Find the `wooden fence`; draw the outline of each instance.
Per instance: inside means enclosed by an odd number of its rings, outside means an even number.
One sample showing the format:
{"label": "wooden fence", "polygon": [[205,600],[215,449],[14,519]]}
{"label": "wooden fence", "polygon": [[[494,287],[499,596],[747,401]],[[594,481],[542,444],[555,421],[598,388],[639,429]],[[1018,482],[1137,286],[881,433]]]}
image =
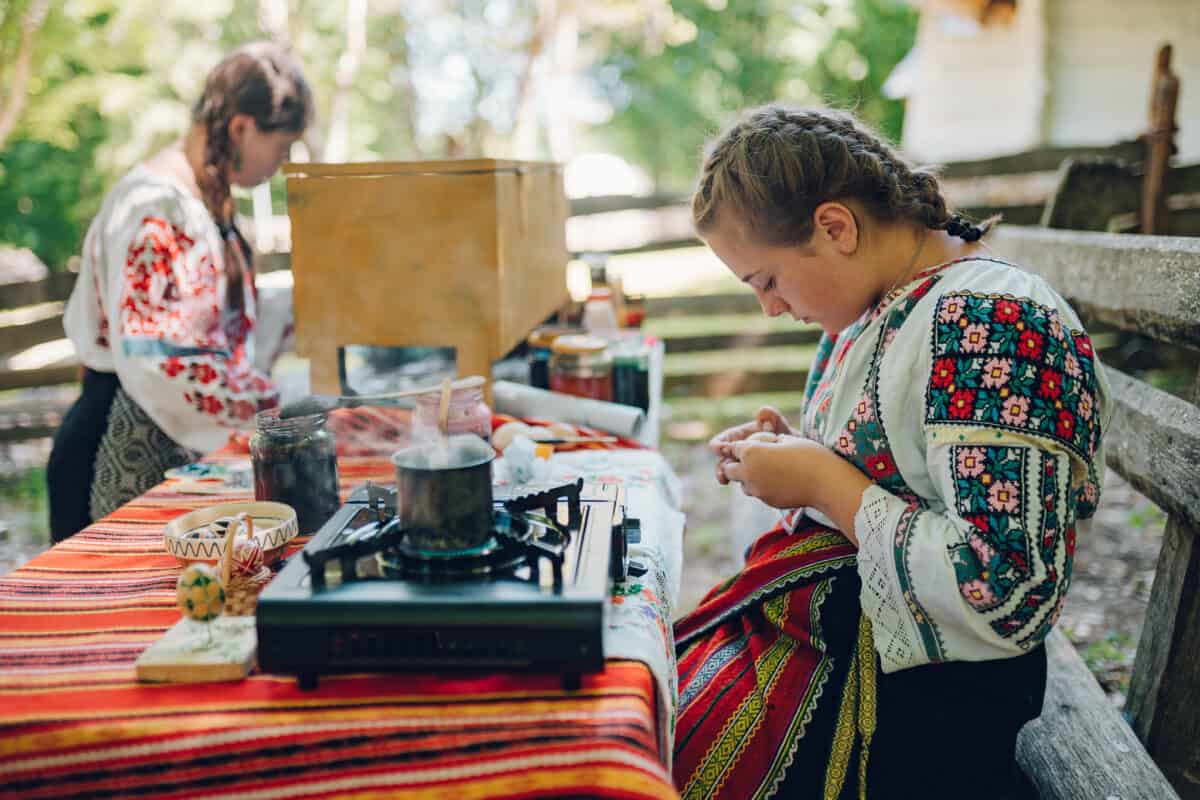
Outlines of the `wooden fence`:
{"label": "wooden fence", "polygon": [[[1105,148],[1049,148],[978,162],[947,165],[944,178],[951,201],[980,215],[997,211],[1014,218],[1081,218],[1070,210],[1095,196],[1094,185],[1079,180],[1080,165],[1120,164],[1120,186],[1105,209],[1119,221],[1136,211],[1139,195],[1129,184],[1139,179],[1136,165],[1141,142],[1124,142]],[[76,276],[60,273],[35,283],[0,285],[0,359],[61,338],[63,310]],[[576,199],[571,204],[572,223],[638,211],[671,216],[665,224],[651,226],[651,238],[644,241],[626,241],[607,251],[615,255],[668,249],[699,244],[679,219],[688,198],[661,194],[642,197],[611,196]],[[747,367],[718,375],[695,366],[694,362],[666,371],[664,391],[669,396],[722,396],[751,392],[774,392],[804,384],[804,368]],[[815,332],[799,330],[786,332],[722,334],[667,338],[667,355],[812,344]],[[651,318],[682,314],[755,314],[758,310],[752,294],[725,297],[652,299],[648,309]],[[0,370],[0,391],[76,382],[78,365],[69,356],[30,368]],[[36,407],[0,412],[0,442],[43,435],[57,426],[63,407]],[[1200,165],[1167,171],[1165,189],[1172,219],[1187,219],[1190,206],[1200,207]],[[288,253],[269,253],[257,259],[260,272],[289,269]],[[1095,203],[1089,204],[1092,219],[1096,218]]]}

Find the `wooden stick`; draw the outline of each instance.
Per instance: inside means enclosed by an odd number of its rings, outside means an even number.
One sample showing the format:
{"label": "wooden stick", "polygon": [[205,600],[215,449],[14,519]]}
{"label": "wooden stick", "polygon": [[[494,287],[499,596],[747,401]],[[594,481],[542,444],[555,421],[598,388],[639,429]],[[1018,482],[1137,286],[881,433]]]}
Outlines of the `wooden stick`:
{"label": "wooden stick", "polygon": [[451,381],[448,379],[443,379],[441,387],[441,394],[439,412],[439,429],[443,437],[448,434],[448,420],[449,404],[451,393]]}
{"label": "wooden stick", "polygon": [[231,575],[233,554],[232,553],[237,530],[247,515],[243,512],[238,514],[234,521],[227,526],[225,539],[220,562],[220,569],[222,586],[228,592]]}
{"label": "wooden stick", "polygon": [[1151,102],[1149,128],[1145,134],[1146,148],[1146,161],[1144,169],[1141,217],[1141,234],[1166,234],[1166,196],[1164,185],[1169,160],[1174,150],[1175,116],[1179,91],[1179,78],[1171,69],[1172,46],[1166,43],[1158,52],[1151,89]]}

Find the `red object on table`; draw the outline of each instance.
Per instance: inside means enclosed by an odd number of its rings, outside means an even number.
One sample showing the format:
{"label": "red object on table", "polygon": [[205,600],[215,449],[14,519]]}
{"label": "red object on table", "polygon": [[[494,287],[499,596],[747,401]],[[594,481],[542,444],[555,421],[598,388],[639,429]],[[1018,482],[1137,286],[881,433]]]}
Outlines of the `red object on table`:
{"label": "red object on table", "polygon": [[[244,681],[215,684],[143,684],[136,681],[134,663],[140,652],[180,618],[174,602],[179,565],[163,548],[162,527],[167,520],[196,507],[248,497],[248,492],[226,495],[181,495],[163,484],[0,580],[0,794],[28,799],[64,795],[119,794],[157,797],[246,796],[269,798],[381,795],[400,798],[564,797],[676,798],[658,749],[655,680],[641,662],[610,661],[602,673],[584,676],[581,691],[565,692],[558,676],[527,674],[436,675],[403,673],[324,676],[315,691],[300,691],[293,677],[254,673]],[[392,467],[384,457],[339,458],[343,493],[367,479],[391,482]]]}
{"label": "red object on table", "polygon": [[550,390],[575,396],[607,401],[612,401],[613,397],[612,379],[611,375],[579,377],[552,373],[550,379]]}

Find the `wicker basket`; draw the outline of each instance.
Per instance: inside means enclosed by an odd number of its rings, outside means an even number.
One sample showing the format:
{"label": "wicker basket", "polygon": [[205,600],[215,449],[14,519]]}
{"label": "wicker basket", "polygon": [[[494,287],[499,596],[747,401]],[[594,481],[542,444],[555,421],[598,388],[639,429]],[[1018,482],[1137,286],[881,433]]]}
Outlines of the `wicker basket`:
{"label": "wicker basket", "polygon": [[232,616],[250,616],[255,613],[258,595],[271,579],[273,574],[269,568],[264,566],[257,573],[252,575],[234,574],[230,580],[230,584],[226,589],[225,614]]}

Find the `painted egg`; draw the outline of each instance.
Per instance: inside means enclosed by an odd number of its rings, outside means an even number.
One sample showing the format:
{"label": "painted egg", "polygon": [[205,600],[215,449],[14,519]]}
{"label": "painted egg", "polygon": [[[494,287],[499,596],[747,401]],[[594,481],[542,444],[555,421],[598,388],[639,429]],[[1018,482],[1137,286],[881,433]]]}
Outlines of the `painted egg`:
{"label": "painted egg", "polygon": [[215,569],[209,564],[198,562],[190,565],[183,570],[177,582],[177,605],[185,616],[196,621],[207,622],[216,618],[222,613],[225,602],[225,592]]}
{"label": "painted egg", "polygon": [[233,571],[238,574],[245,575],[256,575],[264,563],[264,555],[262,545],[256,537],[237,539],[234,545],[233,558]]}
{"label": "painted egg", "polygon": [[560,422],[553,422],[548,427],[552,435],[557,438],[573,437],[580,434],[572,425]]}
{"label": "painted egg", "polygon": [[502,452],[509,446],[515,436],[519,434],[527,435],[531,427],[519,421],[513,421],[504,424],[499,427],[493,432],[492,439],[492,443],[495,448]]}

